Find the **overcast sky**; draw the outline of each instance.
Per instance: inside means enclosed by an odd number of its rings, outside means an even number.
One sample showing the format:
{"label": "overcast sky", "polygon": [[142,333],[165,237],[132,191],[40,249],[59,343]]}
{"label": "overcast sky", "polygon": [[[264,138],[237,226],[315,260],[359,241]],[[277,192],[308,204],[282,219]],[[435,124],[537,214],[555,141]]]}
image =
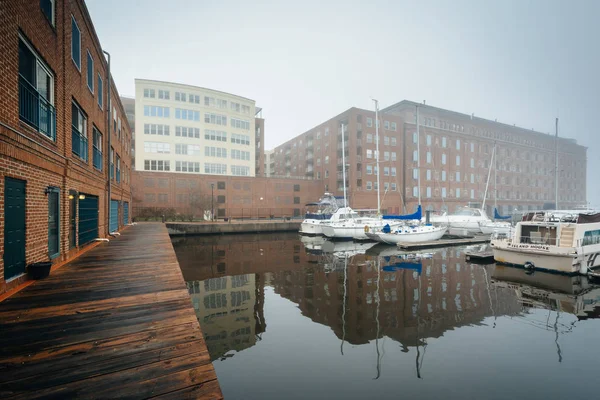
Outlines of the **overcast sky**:
{"label": "overcast sky", "polygon": [[266,149],[271,148],[352,107],[372,108],[371,96],[378,99],[382,108],[404,99],[416,101],[426,100],[428,104],[545,132],[554,132],[554,118],[559,117],[559,135],[574,138],[588,148],[588,200],[600,207],[600,187],[591,176],[600,169],[600,140],[596,128],[600,112],[600,54],[598,43],[600,36],[600,1],[589,0],[415,1],[265,1],[144,0],[86,0],[102,46],[112,54],[112,72],[121,95],[134,95],[134,78],[171,81],[226,91],[256,100],[266,120]]}

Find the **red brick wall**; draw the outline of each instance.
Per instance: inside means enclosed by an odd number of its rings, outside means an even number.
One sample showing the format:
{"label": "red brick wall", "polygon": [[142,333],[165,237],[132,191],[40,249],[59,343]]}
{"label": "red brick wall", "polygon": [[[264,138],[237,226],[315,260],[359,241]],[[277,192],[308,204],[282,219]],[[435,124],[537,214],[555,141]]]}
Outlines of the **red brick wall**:
{"label": "red brick wall", "polygon": [[[107,231],[106,194],[109,168],[108,164],[107,89],[107,64],[84,2],[80,0],[68,0],[56,3],[54,28],[42,12],[38,1],[5,0],[0,3],[0,90],[0,221],[0,256],[0,295],[25,280],[26,276],[20,277],[7,284],[4,279],[4,178],[8,176],[26,181],[26,264],[48,260],[48,199],[44,191],[49,186],[60,187],[60,256],[52,261],[59,262],[72,258],[80,249],[69,249],[69,191],[73,190],[80,193],[99,197],[99,236],[104,237]],[[19,31],[54,75],[54,106],[56,110],[56,141],[50,139],[19,119],[18,53]],[[130,148],[131,132],[117,91],[113,84],[111,95],[118,116],[122,121],[121,138],[116,132],[112,132],[113,147],[122,159],[122,178],[131,169]],[[71,105],[73,100],[80,106],[87,116],[88,158],[87,162],[74,155],[71,146]],[[81,73],[71,59],[71,14],[75,17],[81,32]],[[92,129],[94,125],[103,135],[103,170],[99,171],[93,167],[93,142]],[[112,182],[112,198],[130,202],[130,183],[123,178],[120,183]],[[94,60],[94,94],[87,87],[87,53],[88,49]],[[99,108],[98,99],[97,74],[102,76],[104,107]],[[120,213],[119,224],[123,220]]]}

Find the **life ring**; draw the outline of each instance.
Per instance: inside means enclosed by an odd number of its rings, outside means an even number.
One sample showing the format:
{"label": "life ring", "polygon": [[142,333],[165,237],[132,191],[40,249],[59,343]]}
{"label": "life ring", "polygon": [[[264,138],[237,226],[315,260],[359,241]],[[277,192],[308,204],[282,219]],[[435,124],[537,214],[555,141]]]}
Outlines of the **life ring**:
{"label": "life ring", "polygon": [[365,233],[368,233],[369,231],[369,226],[367,225],[365,225],[364,230]]}
{"label": "life ring", "polygon": [[526,263],[525,261],[524,268],[530,270],[531,270],[535,269],[535,265],[532,262],[528,261]]}

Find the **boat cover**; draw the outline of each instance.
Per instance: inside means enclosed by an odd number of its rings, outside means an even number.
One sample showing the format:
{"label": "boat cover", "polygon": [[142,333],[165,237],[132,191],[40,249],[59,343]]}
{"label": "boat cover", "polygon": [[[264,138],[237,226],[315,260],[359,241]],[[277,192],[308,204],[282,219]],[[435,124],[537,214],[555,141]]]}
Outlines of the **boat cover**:
{"label": "boat cover", "polygon": [[494,208],[494,219],[505,220],[511,219],[511,216],[504,216],[500,215],[497,209],[498,208]]}
{"label": "boat cover", "polygon": [[422,210],[421,205],[419,205],[417,210],[415,213],[406,215],[383,215],[383,219],[402,220],[416,220],[414,219],[420,220],[422,217]]}

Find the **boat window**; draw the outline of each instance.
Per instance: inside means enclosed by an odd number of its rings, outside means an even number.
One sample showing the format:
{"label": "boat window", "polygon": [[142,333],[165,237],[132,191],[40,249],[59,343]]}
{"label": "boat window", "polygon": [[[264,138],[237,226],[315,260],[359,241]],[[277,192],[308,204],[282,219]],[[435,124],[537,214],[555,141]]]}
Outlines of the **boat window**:
{"label": "boat window", "polygon": [[[475,216],[474,211],[478,211],[477,210],[465,209],[458,209],[454,214],[454,215],[461,216]],[[481,214],[476,214],[479,215]]]}
{"label": "boat window", "polygon": [[600,230],[595,230],[593,231],[587,231],[585,232],[582,245],[585,246],[587,245],[598,244],[600,243]]}

